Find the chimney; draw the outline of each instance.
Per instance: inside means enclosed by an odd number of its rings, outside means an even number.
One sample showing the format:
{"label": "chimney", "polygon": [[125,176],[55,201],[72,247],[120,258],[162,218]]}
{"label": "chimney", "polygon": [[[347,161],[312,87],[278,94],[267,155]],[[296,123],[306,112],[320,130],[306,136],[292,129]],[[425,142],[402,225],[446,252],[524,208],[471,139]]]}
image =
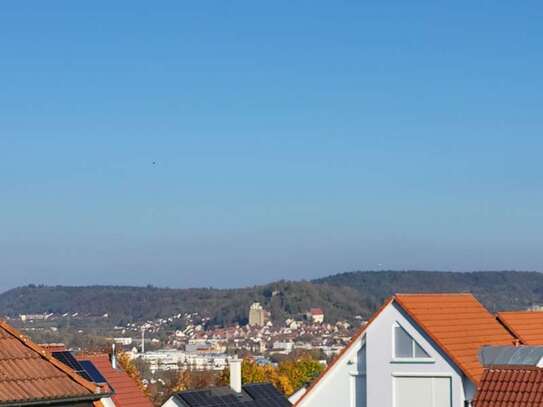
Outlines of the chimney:
{"label": "chimney", "polygon": [[115,344],[114,342],[112,345],[112,351],[111,362],[113,369],[117,369],[116,353]]}
{"label": "chimney", "polygon": [[142,325],[142,334],[141,349],[141,353],[145,353],[145,329]]}
{"label": "chimney", "polygon": [[241,368],[242,360],[237,358],[237,356],[230,360],[229,364],[230,372],[230,385],[231,389],[240,394],[242,390],[242,383]]}

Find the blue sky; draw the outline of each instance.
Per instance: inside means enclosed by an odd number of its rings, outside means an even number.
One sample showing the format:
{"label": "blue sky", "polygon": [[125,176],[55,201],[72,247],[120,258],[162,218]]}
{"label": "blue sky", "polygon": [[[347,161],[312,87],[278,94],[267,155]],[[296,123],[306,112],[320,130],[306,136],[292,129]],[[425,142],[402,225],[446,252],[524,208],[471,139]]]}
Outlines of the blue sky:
{"label": "blue sky", "polygon": [[0,251],[1,289],[28,283],[67,284],[151,284],[176,287],[205,286],[233,287],[275,280],[309,278],[358,269],[439,269],[443,270],[516,269],[543,270],[543,172],[540,159],[543,149],[543,31],[541,2],[431,2],[293,1],[107,2],[34,2],[4,4],[0,16]]}

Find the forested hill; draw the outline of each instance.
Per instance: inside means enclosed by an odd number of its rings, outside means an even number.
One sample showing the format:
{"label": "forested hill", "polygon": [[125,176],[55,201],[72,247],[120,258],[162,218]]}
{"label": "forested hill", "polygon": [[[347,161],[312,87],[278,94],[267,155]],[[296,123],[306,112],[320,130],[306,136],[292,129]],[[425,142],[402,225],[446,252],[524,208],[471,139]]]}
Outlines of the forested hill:
{"label": "forested hill", "polygon": [[290,282],[282,281],[260,286],[236,289],[173,289],[150,287],[102,286],[68,287],[64,286],[27,286],[13,289],[0,294],[0,314],[15,316],[19,314],[49,312],[62,313],[66,312],[95,315],[109,314],[112,321],[119,322],[137,321],[165,317],[184,312],[197,312],[212,317],[215,323],[245,322],[248,308],[253,301],[258,301],[271,311],[275,321],[291,316],[299,316],[312,306],[324,308],[329,321],[340,319],[353,319],[355,315],[369,316],[389,295],[398,292],[472,292],[492,311],[507,309],[522,309],[534,304],[543,304],[543,274],[532,272],[474,272],[470,273],[407,271],[380,271],[343,273],[312,281]]}
{"label": "forested hill", "polygon": [[419,271],[390,271],[366,272],[351,272],[338,274],[316,280],[312,283],[336,286],[348,286],[354,289],[364,297],[368,305],[374,309],[380,305],[386,297],[394,293],[439,292],[471,292],[491,311],[524,309],[534,304],[543,304],[543,273],[535,272],[509,271],[459,272]]}

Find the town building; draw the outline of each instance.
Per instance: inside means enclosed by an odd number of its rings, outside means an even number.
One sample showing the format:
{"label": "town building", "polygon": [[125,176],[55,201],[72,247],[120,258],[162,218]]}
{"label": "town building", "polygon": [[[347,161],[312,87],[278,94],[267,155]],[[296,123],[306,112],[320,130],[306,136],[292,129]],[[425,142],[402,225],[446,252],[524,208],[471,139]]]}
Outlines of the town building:
{"label": "town building", "polygon": [[259,326],[261,327],[265,325],[267,321],[267,313],[263,308],[260,303],[256,302],[251,305],[249,312],[249,326],[253,327],[254,326]]}
{"label": "town building", "polygon": [[307,319],[312,322],[314,323],[318,323],[320,324],[324,322],[324,313],[321,308],[312,308],[308,311],[307,315]]}

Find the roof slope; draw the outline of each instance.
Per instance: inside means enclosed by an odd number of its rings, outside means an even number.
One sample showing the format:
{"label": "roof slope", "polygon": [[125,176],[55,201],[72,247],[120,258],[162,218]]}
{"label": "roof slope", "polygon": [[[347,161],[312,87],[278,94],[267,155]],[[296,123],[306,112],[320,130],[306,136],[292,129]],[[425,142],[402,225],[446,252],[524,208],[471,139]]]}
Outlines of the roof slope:
{"label": "roof slope", "polygon": [[117,407],[152,407],[153,405],[149,399],[145,396],[136,383],[127,373],[120,369],[114,369],[111,364],[109,355],[105,354],[87,354],[77,359],[90,360],[105,378],[114,391],[112,398]]}
{"label": "roof slope", "polygon": [[485,369],[474,401],[474,407],[540,407],[543,403],[543,369],[532,367],[523,366],[521,367],[496,367]]}
{"label": "roof slope", "polygon": [[101,388],[83,379],[73,371],[55,359],[47,352],[5,322],[0,321],[0,405],[10,403],[45,402],[67,400],[77,398],[88,398],[98,400],[101,396]]}
{"label": "roof slope", "polygon": [[530,345],[543,345],[543,312],[537,311],[520,311],[518,312],[501,312],[497,314],[498,320],[508,329],[522,341],[522,343]]}
{"label": "roof slope", "polygon": [[478,383],[483,373],[483,367],[480,363],[478,356],[481,347],[485,345],[512,345],[515,339],[477,300],[472,294],[464,294],[397,294],[394,299],[413,319],[442,349],[452,360],[473,382]]}

